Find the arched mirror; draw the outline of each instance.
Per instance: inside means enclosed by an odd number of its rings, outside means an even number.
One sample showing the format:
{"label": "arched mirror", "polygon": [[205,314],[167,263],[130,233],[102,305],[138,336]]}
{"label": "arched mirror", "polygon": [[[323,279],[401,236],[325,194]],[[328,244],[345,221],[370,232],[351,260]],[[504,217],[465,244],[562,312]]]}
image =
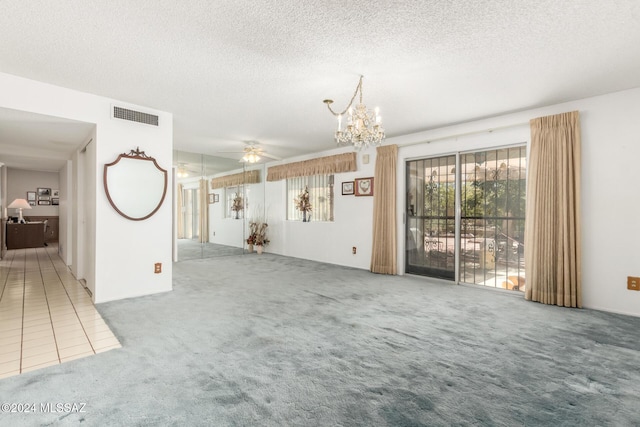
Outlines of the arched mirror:
{"label": "arched mirror", "polygon": [[104,184],[107,197],[111,205],[119,214],[128,219],[136,221],[149,218],[159,209],[163,202],[167,192],[168,178],[167,171],[161,168],[153,157],[148,156],[138,149],[119,155],[115,161],[104,165]]}

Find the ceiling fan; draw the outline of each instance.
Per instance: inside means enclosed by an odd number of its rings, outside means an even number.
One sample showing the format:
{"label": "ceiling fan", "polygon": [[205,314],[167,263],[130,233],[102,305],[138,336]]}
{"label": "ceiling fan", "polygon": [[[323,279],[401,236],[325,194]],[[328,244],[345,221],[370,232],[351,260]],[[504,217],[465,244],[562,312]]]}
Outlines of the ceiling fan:
{"label": "ceiling fan", "polygon": [[186,178],[190,176],[190,172],[188,164],[183,162],[178,162],[176,170],[176,176],[179,178]]}
{"label": "ceiling fan", "polygon": [[238,161],[246,163],[255,163],[259,161],[262,157],[267,158],[274,160],[282,160],[282,158],[269,154],[262,149],[257,141],[243,141],[246,146],[243,150],[244,151],[219,152],[220,153],[226,153],[243,154],[242,158]]}

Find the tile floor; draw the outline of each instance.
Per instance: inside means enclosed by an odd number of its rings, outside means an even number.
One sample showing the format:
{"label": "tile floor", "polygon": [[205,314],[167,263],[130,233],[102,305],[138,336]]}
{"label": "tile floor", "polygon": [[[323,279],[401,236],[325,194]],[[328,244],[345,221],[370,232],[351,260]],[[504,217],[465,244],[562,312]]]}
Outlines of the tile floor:
{"label": "tile floor", "polygon": [[57,244],[42,248],[24,249],[7,251],[5,258],[0,261],[0,379],[121,347],[118,341],[95,308],[88,293],[74,277],[57,253]]}

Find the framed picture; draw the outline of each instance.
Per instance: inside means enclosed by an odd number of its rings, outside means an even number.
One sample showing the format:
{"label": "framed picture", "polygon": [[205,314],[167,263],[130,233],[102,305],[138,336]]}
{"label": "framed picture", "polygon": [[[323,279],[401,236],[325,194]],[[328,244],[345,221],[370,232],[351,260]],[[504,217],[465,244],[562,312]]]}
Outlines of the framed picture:
{"label": "framed picture", "polygon": [[357,178],[355,181],[355,196],[373,196],[374,186],[374,177],[369,177],[367,178]]}
{"label": "framed picture", "polygon": [[220,202],[219,201],[219,195],[218,193],[214,193],[214,203]]}
{"label": "framed picture", "polygon": [[55,197],[51,199],[51,204],[54,205],[59,205],[59,198],[55,198]]}
{"label": "framed picture", "polygon": [[59,198],[59,190],[53,190],[52,193],[52,197],[57,198]]}
{"label": "framed picture", "polygon": [[49,200],[38,200],[38,205],[51,205],[51,201]]}
{"label": "framed picture", "polygon": [[36,201],[34,200],[32,201],[28,201],[29,205],[32,206],[36,206]]}
{"label": "framed picture", "polygon": [[36,192],[32,191],[29,191],[25,194],[27,194],[27,201],[31,202],[31,201],[35,202],[36,200]]}
{"label": "framed picture", "polygon": [[48,197],[52,196],[51,195],[51,189],[49,188],[38,188],[37,190],[37,194],[39,198],[39,199],[45,196]]}
{"label": "framed picture", "polygon": [[354,183],[353,181],[349,181],[347,182],[342,182],[342,195],[353,195],[354,193]]}
{"label": "framed picture", "polygon": [[208,203],[211,204],[215,203],[215,194],[213,193],[209,193],[208,196]]}

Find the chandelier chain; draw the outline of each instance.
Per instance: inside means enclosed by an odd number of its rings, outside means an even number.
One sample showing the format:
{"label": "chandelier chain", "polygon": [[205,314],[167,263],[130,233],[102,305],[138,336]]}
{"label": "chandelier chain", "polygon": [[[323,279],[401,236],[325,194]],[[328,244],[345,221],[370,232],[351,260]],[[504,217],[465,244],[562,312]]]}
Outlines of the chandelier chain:
{"label": "chandelier chain", "polygon": [[336,116],[345,115],[348,110],[352,105],[355,98],[359,91],[360,93],[360,103],[362,103],[362,97],[363,99],[362,90],[362,81],[363,77],[361,74],[359,82],[353,94],[353,95],[348,104],[342,112],[338,113],[337,113],[331,108],[330,104],[327,104],[328,108],[333,115]]}

